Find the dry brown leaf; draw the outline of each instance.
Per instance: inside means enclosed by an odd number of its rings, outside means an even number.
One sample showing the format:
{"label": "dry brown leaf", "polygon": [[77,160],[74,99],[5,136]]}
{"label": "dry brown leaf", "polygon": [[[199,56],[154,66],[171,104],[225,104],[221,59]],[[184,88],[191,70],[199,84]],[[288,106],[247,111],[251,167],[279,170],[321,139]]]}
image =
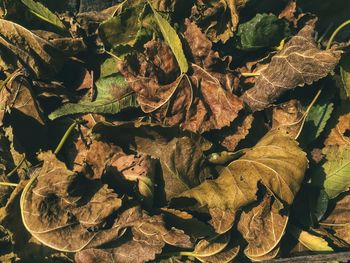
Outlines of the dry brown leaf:
{"label": "dry brown leaf", "polygon": [[120,208],[122,204],[121,199],[110,189],[95,183],[93,185],[80,180],[77,175],[66,168],[65,164],[60,162],[52,153],[48,152],[39,154],[39,158],[44,161],[43,166],[35,170],[36,183],[27,186],[21,197],[21,210],[23,223],[28,231],[37,239],[47,246],[61,251],[65,251],[69,252],[78,251],[86,247],[100,245],[118,237],[120,234],[119,226],[115,226],[109,229],[99,229],[105,224],[106,220]]}
{"label": "dry brown leaf", "polygon": [[138,207],[134,207],[129,209],[122,213],[117,223],[123,227],[131,228],[132,236],[126,236],[111,248],[103,249],[87,249],[76,253],[75,259],[78,263],[93,262],[103,263],[106,262],[119,262],[123,263],[136,262],[140,263],[155,259],[156,254],[161,253],[163,246],[167,244],[184,248],[191,248],[193,244],[190,241],[189,237],[179,230],[175,228],[169,230],[165,228],[165,224],[161,216],[150,216]]}
{"label": "dry brown leaf", "polygon": [[336,202],[335,206],[325,219],[320,223],[323,227],[332,229],[334,232],[336,237],[337,237],[343,240],[349,244],[350,244],[350,212],[349,208],[350,202],[350,195],[347,191],[341,199]]}
{"label": "dry brown leaf", "polygon": [[301,126],[303,122],[303,114],[300,103],[296,100],[291,100],[287,102],[278,105],[273,108],[272,117],[272,129],[277,129],[285,131],[293,138],[296,138],[300,130]]}
{"label": "dry brown leaf", "polygon": [[246,104],[250,107],[252,111],[257,111],[262,110],[268,107],[282,94],[286,91],[299,86],[309,85],[318,80],[326,76],[332,71],[339,61],[341,53],[333,48],[326,50],[322,50],[318,48],[314,40],[314,27],[307,25],[300,30],[298,34],[292,37],[285,45],[282,50],[273,56],[270,63],[266,69],[262,71],[260,75],[255,82],[255,86],[244,93],[242,97]]}
{"label": "dry brown leaf", "polygon": [[341,145],[350,145],[350,136],[346,136],[346,132],[350,130],[350,113],[346,113],[346,114],[340,116],[336,125],[331,131],[324,143],[326,145],[324,146]]}
{"label": "dry brown leaf", "polygon": [[284,234],[288,220],[288,215],[283,213],[287,211],[281,211],[282,204],[272,196],[266,195],[263,200],[254,207],[246,211],[243,211],[240,217],[237,227],[248,244],[244,251],[246,256],[250,258],[256,258],[264,256],[272,251],[278,244]]}
{"label": "dry brown leaf", "polygon": [[36,78],[43,79],[48,79],[58,72],[63,63],[63,57],[60,51],[47,41],[35,35],[30,31],[20,25],[10,21],[0,19],[0,39],[1,49],[5,49],[7,53],[17,58],[16,64],[14,66],[18,68],[24,67],[30,71]]}

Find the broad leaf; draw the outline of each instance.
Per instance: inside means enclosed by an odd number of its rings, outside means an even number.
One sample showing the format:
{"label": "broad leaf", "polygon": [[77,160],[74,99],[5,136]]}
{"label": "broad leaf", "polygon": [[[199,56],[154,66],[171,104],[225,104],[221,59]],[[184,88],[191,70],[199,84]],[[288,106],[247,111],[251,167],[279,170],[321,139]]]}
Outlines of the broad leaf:
{"label": "broad leaf", "polygon": [[350,186],[350,148],[347,146],[329,146],[325,148],[324,147],[323,152],[326,156],[327,161],[323,164],[323,171],[325,175],[324,177],[321,170],[316,170],[313,175],[313,183],[317,185],[323,186],[330,199],[337,197],[341,193],[348,190]]}
{"label": "broad leaf", "polygon": [[271,14],[257,14],[255,17],[248,21],[239,25],[238,30],[236,37],[237,44],[236,45],[237,48],[245,50],[252,50],[261,48],[265,47],[269,47],[278,46],[278,45],[282,39],[287,37],[291,34],[289,27],[288,22],[283,20],[278,19],[275,15]]}
{"label": "broad leaf", "polygon": [[188,70],[189,66],[183,50],[182,43],[175,30],[169,23],[166,19],[162,17],[162,15],[155,10],[150,2],[148,3],[151,7],[154,14],[155,19],[160,29],[165,40],[171,49],[178,63],[181,73],[186,73]]}
{"label": "broad leaf", "polygon": [[[346,133],[350,128],[350,112],[345,113],[339,116],[336,126],[335,126],[330,132],[324,143],[326,147],[327,146],[337,146],[345,145],[349,146],[350,144],[350,136]],[[346,107],[345,110],[347,110]]]}
{"label": "broad leaf", "polygon": [[50,24],[56,27],[60,30],[63,31],[67,31],[66,27],[65,26],[58,17],[42,4],[33,0],[21,0],[21,1],[29,10],[32,13],[36,16]]}
{"label": "broad leaf", "polygon": [[278,97],[286,91],[299,86],[309,85],[318,80],[328,75],[339,61],[341,52],[332,48],[327,50],[322,50],[317,47],[313,37],[314,29],[308,25],[300,30],[298,34],[290,39],[285,45],[282,50],[273,56],[268,67],[261,72],[260,76],[256,79],[255,86],[244,93],[242,97],[243,99],[253,111],[258,111],[270,106]]}
{"label": "broad leaf", "polygon": [[49,118],[53,120],[63,116],[74,114],[92,113],[107,114],[116,114],[125,109],[131,107],[137,107],[138,105],[135,98],[134,92],[130,89],[128,85],[120,74],[116,74],[103,78],[99,79],[96,83],[97,95],[94,101],[81,101],[77,103],[69,103],[64,105],[50,114]]}
{"label": "broad leaf", "polygon": [[225,249],[218,253],[214,255],[206,257],[195,257],[201,262],[220,263],[228,263],[233,262],[234,258],[238,255],[240,248],[240,246],[231,241],[225,248]]}
{"label": "broad leaf", "polygon": [[209,208],[216,208],[237,210],[241,207],[251,203],[255,200],[259,182],[263,184],[279,198],[285,202],[291,204],[300,187],[308,162],[304,152],[298,147],[297,142],[287,135],[275,130],[265,135],[256,145],[241,158],[232,162],[226,167],[222,171],[217,180],[207,180],[200,185],[181,194],[179,197],[194,198],[198,202],[200,206],[206,206]]}

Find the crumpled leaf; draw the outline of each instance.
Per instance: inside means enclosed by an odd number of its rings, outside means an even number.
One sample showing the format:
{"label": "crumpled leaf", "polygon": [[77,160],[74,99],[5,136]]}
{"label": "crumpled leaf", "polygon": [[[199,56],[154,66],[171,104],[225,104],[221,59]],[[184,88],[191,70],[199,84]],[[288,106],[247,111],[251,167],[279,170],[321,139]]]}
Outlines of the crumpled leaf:
{"label": "crumpled leaf", "polygon": [[50,114],[49,117],[52,120],[68,115],[75,114],[91,113],[108,114],[114,114],[118,113],[124,109],[131,107],[137,107],[138,105],[136,101],[134,92],[130,89],[128,85],[120,74],[116,74],[100,79],[96,82],[96,91],[97,95],[93,102],[86,99],[81,101],[77,103],[68,103],[64,105]]}
{"label": "crumpled leaf", "polygon": [[7,20],[0,19],[0,48],[5,49],[7,53],[13,57],[18,58],[14,66],[19,68],[24,67],[30,71],[36,78],[43,79],[48,79],[58,72],[63,63],[63,57],[60,51],[57,49],[47,41],[33,34],[32,32],[17,24]]}
{"label": "crumpled leaf", "polygon": [[349,147],[350,143],[350,136],[347,136],[346,131],[350,130],[350,113],[347,113],[340,116],[336,125],[330,132],[330,133],[324,142],[325,146],[348,145]]}
{"label": "crumpled leaf", "polygon": [[[350,148],[347,146],[328,146],[323,149],[323,152],[326,156],[327,161],[322,165],[323,170],[317,170],[314,172],[312,180],[313,180],[313,183],[319,186],[323,186],[326,192],[330,199],[334,198],[343,192],[348,190],[350,186]],[[323,177],[322,171],[323,171],[324,175]]]}
{"label": "crumpled leaf", "polygon": [[263,70],[255,82],[255,86],[244,93],[242,97],[246,104],[250,107],[252,111],[258,111],[270,106],[278,97],[286,91],[299,86],[309,85],[318,80],[326,76],[329,72],[333,70],[340,58],[340,52],[333,48],[326,50],[322,50],[317,47],[313,37],[314,30],[312,26],[307,25],[300,30],[298,34],[294,36],[284,45],[283,49],[273,56],[270,63],[267,68]]}
{"label": "crumpled leaf", "polygon": [[143,211],[138,206],[127,210],[119,217],[119,224],[123,227],[130,227],[132,232],[132,237],[119,241],[114,248],[100,249],[88,249],[78,252],[75,257],[76,262],[111,262],[111,261],[124,263],[135,262],[145,262],[155,259],[155,255],[160,253],[165,244],[186,248],[192,247],[189,237],[181,231],[174,228],[167,230],[161,216],[150,216]]}
{"label": "crumpled leaf", "polygon": [[130,84],[132,89],[137,93],[137,99],[143,111],[148,113],[152,112],[162,123],[168,126],[181,125],[183,129],[198,133],[202,133],[214,129],[219,129],[229,125],[237,116],[243,105],[242,101],[231,92],[233,79],[233,75],[225,69],[227,62],[222,60],[217,53],[211,50],[212,44],[205,36],[196,25],[187,21],[187,29],[184,34],[189,40],[189,45],[193,59],[197,64],[191,64],[191,75],[179,75],[179,71],[174,58],[169,48],[163,42],[155,41],[148,42],[145,46],[146,50],[146,57],[140,54],[136,57],[130,57],[123,63],[121,71]]}
{"label": "crumpled leaf", "polygon": [[272,196],[266,195],[263,200],[248,211],[243,211],[240,217],[237,227],[244,239],[248,242],[248,246],[244,250],[245,255],[250,258],[256,258],[261,257],[271,252],[279,243],[285,231],[289,217],[287,211],[281,210],[281,203]]}
{"label": "crumpled leaf", "polygon": [[84,192],[85,197],[79,193],[79,189],[75,189],[74,184],[82,188],[83,181],[80,182],[75,174],[67,169],[64,163],[60,162],[51,152],[43,153],[39,156],[44,162],[42,168],[37,169],[32,180],[37,179],[35,184],[31,183],[27,185],[22,194],[21,199],[21,211],[23,223],[28,231],[39,241],[47,246],[57,250],[71,252],[78,251],[84,248],[100,245],[116,238],[119,236],[119,227],[115,226],[109,229],[100,229],[109,217],[121,207],[122,201],[112,190],[108,189],[106,185],[99,188],[95,183],[95,187],[87,185]]}
{"label": "crumpled leaf", "polygon": [[268,47],[278,46],[281,40],[289,36],[291,32],[290,31],[287,21],[279,19],[273,14],[262,14],[258,13],[255,17],[248,21],[239,25],[238,30],[236,36],[237,40],[236,47],[243,50],[253,50],[261,48]]}
{"label": "crumpled leaf", "polygon": [[38,2],[31,0],[21,0],[21,1],[24,5],[28,7],[29,11],[34,14],[34,15],[47,22],[56,27],[63,32],[67,30],[65,26],[58,17],[47,8],[39,2]]}
{"label": "crumpled leaf", "polygon": [[189,190],[179,195],[178,197],[194,198],[198,202],[200,206],[206,206],[209,208],[216,208],[237,210],[241,207],[250,204],[255,200],[259,182],[266,186],[273,194],[285,202],[291,204],[300,187],[308,162],[304,152],[298,147],[297,142],[286,134],[276,130],[274,130],[265,135],[256,145],[241,158],[232,162],[224,169],[216,180],[207,180],[200,185]]}
{"label": "crumpled leaf", "polygon": [[158,189],[161,193],[157,201],[162,202],[164,197],[167,201],[184,191],[189,189],[199,184],[202,179],[198,171],[204,168],[204,156],[203,152],[209,149],[210,144],[201,137],[190,133],[182,132],[176,128],[167,128],[157,125],[152,126],[145,123],[140,123],[136,125],[132,123],[126,123],[114,126],[107,123],[99,123],[94,127],[93,132],[100,135],[106,141],[112,142],[119,146],[125,151],[130,151],[147,154],[154,158],[159,159],[161,167],[159,182],[163,182]]}
{"label": "crumpled leaf", "polygon": [[188,70],[189,66],[183,50],[181,41],[177,34],[175,30],[164,17],[155,10],[150,2],[148,2],[151,7],[152,10],[156,21],[165,40],[171,49],[176,59],[180,69],[181,73],[186,73]]}
{"label": "crumpled leaf", "polygon": [[332,247],[330,247],[327,241],[322,237],[317,236],[310,233],[306,231],[299,229],[296,227],[292,225],[288,226],[288,231],[303,245],[307,248],[312,251],[319,252],[329,252],[334,251]]}
{"label": "crumpled leaf", "polygon": [[238,11],[245,6],[248,1],[246,0],[226,0],[222,1],[218,0],[210,1],[197,0],[191,11],[191,19],[197,23],[202,29],[202,31],[206,33],[207,37],[213,42],[219,42],[226,43],[234,34],[237,28],[239,20]]}

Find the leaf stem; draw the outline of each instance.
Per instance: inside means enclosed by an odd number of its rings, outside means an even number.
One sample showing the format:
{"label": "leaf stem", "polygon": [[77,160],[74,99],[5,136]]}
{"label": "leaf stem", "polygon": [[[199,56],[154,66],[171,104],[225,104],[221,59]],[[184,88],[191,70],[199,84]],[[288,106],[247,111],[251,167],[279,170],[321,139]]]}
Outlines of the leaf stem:
{"label": "leaf stem", "polygon": [[322,91],[322,89],[319,89],[312,101],[306,110],[302,117],[302,123],[298,132],[298,133],[295,138],[296,140],[299,137],[303,128],[304,124],[309,112],[317,100],[320,95]]}
{"label": "leaf stem", "polygon": [[12,79],[17,76],[17,75],[20,71],[22,69],[18,69],[16,70],[7,77],[0,85],[0,93],[4,87],[5,87],[7,83],[11,81],[11,79]]}
{"label": "leaf stem", "polygon": [[6,175],[8,177],[12,176],[22,165],[26,159],[26,157],[24,153],[23,156],[21,160],[15,168]]}
{"label": "leaf stem", "polygon": [[19,185],[15,183],[4,182],[0,182],[0,186],[7,186],[16,187]]}
{"label": "leaf stem", "polygon": [[242,76],[247,77],[251,77],[260,76],[261,73],[257,72],[253,73],[255,72],[248,72],[244,73],[241,73]]}
{"label": "leaf stem", "polygon": [[332,34],[330,38],[327,43],[326,48],[327,49],[329,49],[334,39],[338,32],[346,26],[350,24],[350,19],[348,20],[347,20],[341,24],[341,25],[336,28],[336,29]]}
{"label": "leaf stem", "polygon": [[72,131],[76,126],[79,123],[76,121],[74,121],[69,127],[66,131],[59,143],[54,152],[55,155],[59,154],[58,153],[61,149],[69,136]]}

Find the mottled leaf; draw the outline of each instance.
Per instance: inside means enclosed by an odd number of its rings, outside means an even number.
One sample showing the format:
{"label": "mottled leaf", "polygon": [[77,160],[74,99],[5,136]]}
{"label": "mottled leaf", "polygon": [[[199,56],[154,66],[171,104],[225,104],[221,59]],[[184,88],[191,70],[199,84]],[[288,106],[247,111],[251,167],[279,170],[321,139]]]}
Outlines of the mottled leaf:
{"label": "mottled leaf", "polygon": [[318,48],[314,40],[313,35],[314,31],[312,26],[308,25],[303,28],[284,45],[283,49],[273,56],[270,63],[267,68],[263,70],[255,82],[255,86],[244,93],[242,97],[243,99],[253,111],[258,111],[270,106],[278,97],[286,91],[299,86],[309,85],[318,80],[326,76],[329,72],[333,70],[340,58],[340,52],[333,48],[326,50],[322,50]]}
{"label": "mottled leaf", "polygon": [[213,263],[227,263],[232,262],[237,255],[238,255],[240,248],[240,246],[231,241],[225,248],[225,249],[218,253],[214,255],[206,257],[196,257],[200,262]]}
{"label": "mottled leaf", "polygon": [[239,25],[236,37],[236,47],[240,49],[247,50],[252,50],[261,48],[265,47],[269,47],[278,46],[278,45],[282,39],[288,37],[290,34],[290,30],[287,21],[279,19],[273,14],[257,14],[255,17],[248,21]]}
{"label": "mottled leaf", "polygon": [[344,114],[339,116],[338,121],[336,125],[330,132],[324,143],[326,145],[325,146],[350,145],[350,136],[347,136],[349,135],[345,133],[349,130],[350,130],[350,113],[346,113]]}
{"label": "mottled leaf", "polygon": [[138,105],[136,101],[134,92],[130,89],[128,85],[122,76],[118,74],[113,75],[99,79],[96,83],[96,89],[97,94],[95,100],[93,101],[84,100],[77,103],[69,103],[64,105],[50,114],[49,118],[53,120],[67,115],[76,114],[90,113],[109,114],[114,114],[118,113],[124,109],[131,107],[137,107]]}

